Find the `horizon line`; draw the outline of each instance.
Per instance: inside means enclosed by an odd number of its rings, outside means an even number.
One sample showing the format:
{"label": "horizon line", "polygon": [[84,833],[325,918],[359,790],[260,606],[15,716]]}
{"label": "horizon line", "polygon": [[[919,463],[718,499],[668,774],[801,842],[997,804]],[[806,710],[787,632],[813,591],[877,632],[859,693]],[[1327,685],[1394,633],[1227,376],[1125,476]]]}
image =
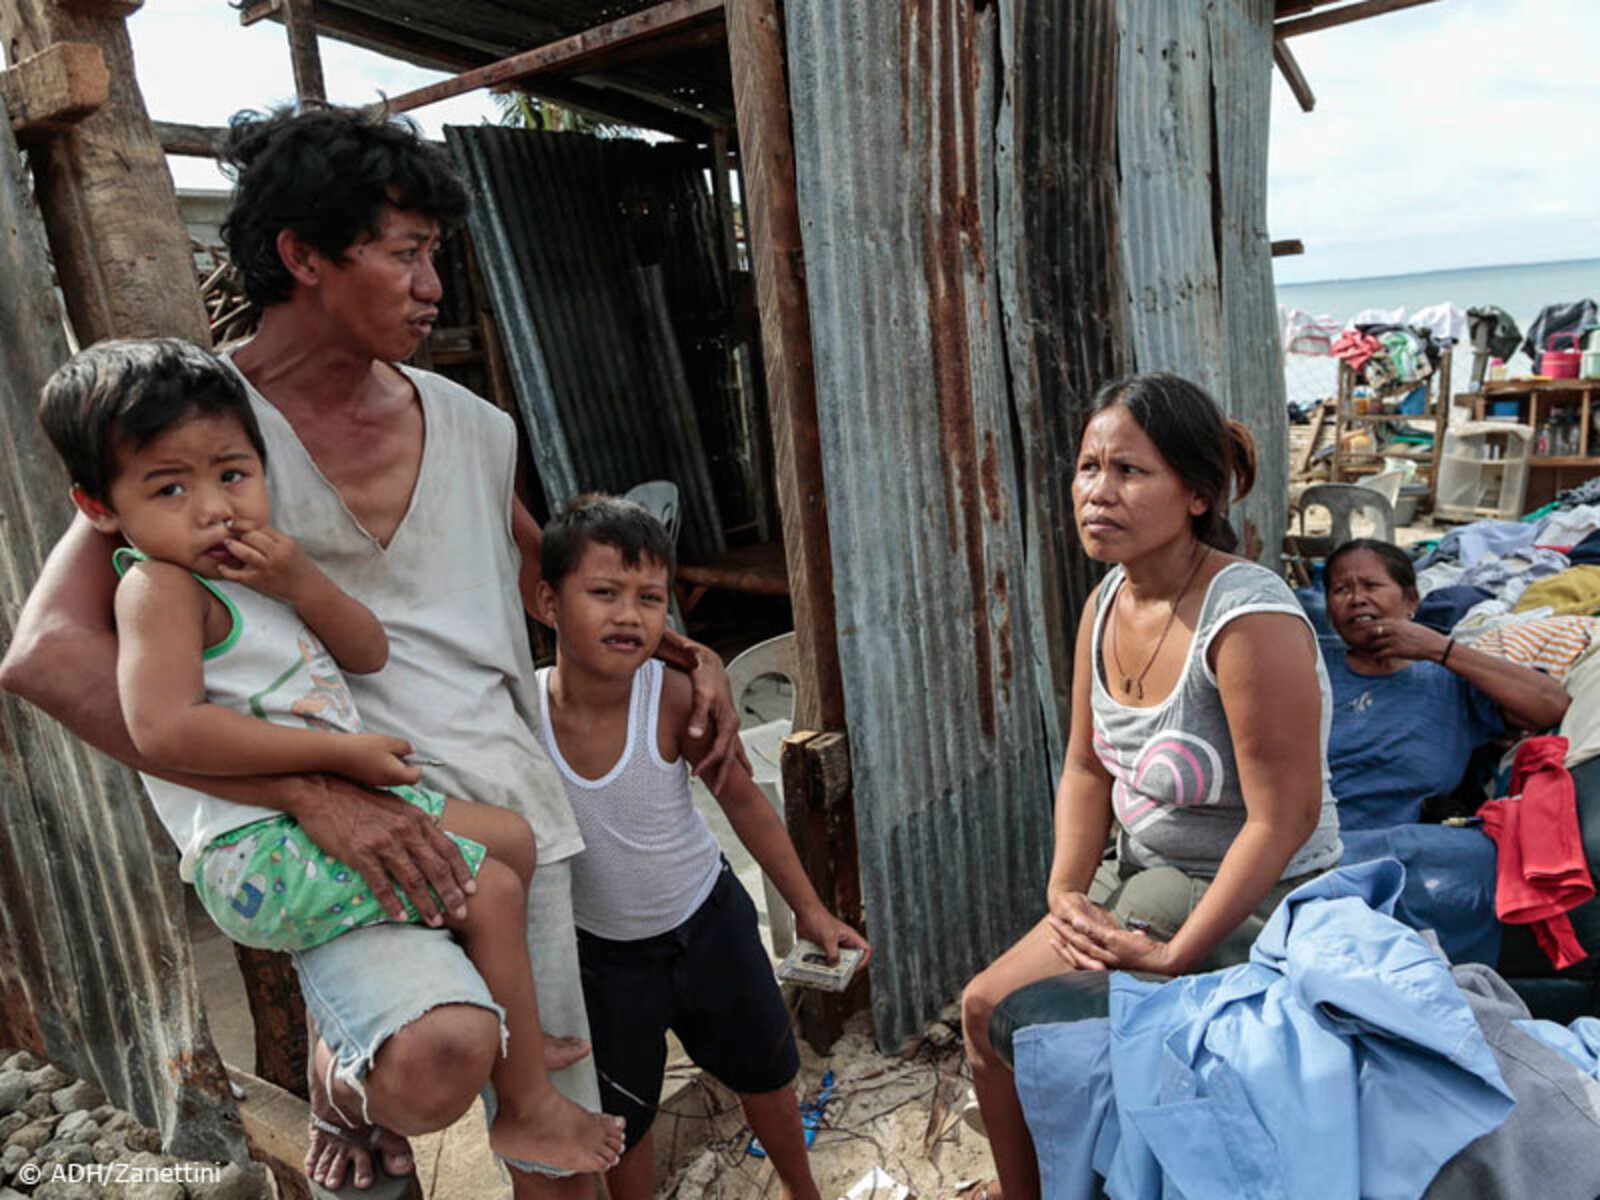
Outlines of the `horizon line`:
{"label": "horizon line", "polygon": [[1428,275],[1439,275],[1515,267],[1531,267],[1561,265],[1600,261],[1600,256],[1591,257],[1515,262],[1486,263],[1471,266],[1425,270],[1366,276],[1336,277],[1280,283],[1275,281],[1274,288],[1333,284],[1379,282]]}

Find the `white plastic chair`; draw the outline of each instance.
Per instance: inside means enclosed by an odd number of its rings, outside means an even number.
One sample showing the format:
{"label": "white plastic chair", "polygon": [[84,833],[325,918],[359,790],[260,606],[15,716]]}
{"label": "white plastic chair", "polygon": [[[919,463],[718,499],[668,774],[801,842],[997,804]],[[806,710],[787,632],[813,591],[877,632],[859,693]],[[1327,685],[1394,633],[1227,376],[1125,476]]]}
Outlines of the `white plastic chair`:
{"label": "white plastic chair", "polygon": [[[664,526],[675,547],[681,523],[680,495],[678,485],[673,481],[657,480],[639,484],[630,489],[622,498],[638,504],[654,515]],[[686,632],[686,625],[674,590],[669,597],[669,625],[678,633]]]}
{"label": "white plastic chair", "polygon": [[[736,656],[727,666],[734,705],[742,720],[752,713],[745,706],[746,695],[755,681],[766,676],[776,675],[793,681],[796,668],[795,634],[790,632],[757,644]],[[754,780],[783,818],[784,812],[780,761],[783,740],[792,732],[792,707],[790,716],[740,728],[740,737],[751,763]],[[769,877],[762,875],[773,951],[781,958],[794,946],[795,932],[793,914]]]}

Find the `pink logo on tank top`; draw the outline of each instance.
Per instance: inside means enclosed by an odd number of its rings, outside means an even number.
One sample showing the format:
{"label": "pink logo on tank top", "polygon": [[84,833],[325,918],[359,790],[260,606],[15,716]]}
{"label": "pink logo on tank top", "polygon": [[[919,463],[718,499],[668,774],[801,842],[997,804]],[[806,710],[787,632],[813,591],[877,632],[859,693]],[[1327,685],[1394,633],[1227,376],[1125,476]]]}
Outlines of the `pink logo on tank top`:
{"label": "pink logo on tank top", "polygon": [[1114,780],[1112,799],[1117,818],[1127,832],[1136,832],[1163,819],[1170,809],[1216,803],[1220,794],[1222,767],[1217,751],[1204,740],[1180,731],[1162,731],[1143,748],[1131,770],[1125,765],[1117,751],[1097,728],[1092,739],[1096,753]]}

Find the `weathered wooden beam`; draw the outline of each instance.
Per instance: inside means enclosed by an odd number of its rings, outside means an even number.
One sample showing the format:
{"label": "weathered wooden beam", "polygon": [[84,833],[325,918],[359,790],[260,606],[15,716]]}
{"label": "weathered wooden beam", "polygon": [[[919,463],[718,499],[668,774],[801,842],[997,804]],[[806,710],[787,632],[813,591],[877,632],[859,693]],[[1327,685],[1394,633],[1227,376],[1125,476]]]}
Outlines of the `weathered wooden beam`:
{"label": "weathered wooden beam", "polygon": [[110,78],[100,47],[90,44],[61,42],[17,62],[11,69],[0,71],[0,104],[7,110],[14,134],[24,146],[80,121],[105,103],[109,96]]}
{"label": "weathered wooden beam", "polygon": [[142,8],[143,0],[59,0],[61,6],[88,15],[108,18],[123,19]]}
{"label": "weathered wooden beam", "polygon": [[409,111],[451,97],[554,70],[567,70],[597,66],[605,52],[681,29],[690,23],[702,20],[722,8],[724,0],[669,0],[665,2],[560,40],[466,72],[450,80],[408,92],[388,100],[386,107],[393,112]]}
{"label": "weathered wooden beam", "polygon": [[1280,39],[1294,37],[1436,2],[1436,0],[1363,0],[1324,12],[1315,12],[1302,16],[1276,22],[1274,26],[1275,36]]}
{"label": "weathered wooden beam", "polygon": [[1275,19],[1281,20],[1287,17],[1297,16],[1312,11],[1317,8],[1326,7],[1332,4],[1343,3],[1345,0],[1276,0],[1274,11]]}
{"label": "weathered wooden beam", "polygon": [[[797,732],[784,740],[780,756],[786,822],[802,866],[828,909],[852,927],[862,928],[862,909],[848,742],[842,733]],[[806,989],[798,1016],[801,1034],[819,1055],[828,1053],[843,1031],[844,1021],[848,1014],[866,1003],[866,982],[863,974],[842,995]]]}
{"label": "weathered wooden beam", "polygon": [[162,149],[166,154],[191,157],[214,158],[219,155],[229,133],[226,127],[203,126],[155,120],[153,126]]}
{"label": "weathered wooden beam", "polygon": [[825,730],[844,729],[845,705],[837,642],[837,628],[812,349],[782,36],[776,0],[727,0],[727,20],[743,181],[747,189],[742,198],[753,273],[755,278],[775,450],[775,474],[796,632],[797,665],[795,727]]}
{"label": "weathered wooden beam", "polygon": [[[264,1164],[272,1174],[281,1200],[309,1200],[310,1194],[304,1175],[304,1165],[308,1144],[309,1107],[304,1099],[237,1067],[228,1066],[229,1081],[244,1095],[239,1104],[240,1115],[253,1157]],[[422,1194],[418,1177],[414,1174],[399,1179],[383,1176],[382,1182],[358,1194],[373,1200],[419,1200]]]}
{"label": "weathered wooden beam", "polygon": [[1273,44],[1274,61],[1302,110],[1309,113],[1315,109],[1316,98],[1306,79],[1298,62],[1287,44],[1279,38],[1275,38]]}
{"label": "weathered wooden beam", "polygon": [[565,108],[602,120],[666,133],[683,140],[700,143],[708,140],[712,127],[700,118],[686,116],[630,94],[552,76],[541,76],[518,83],[513,89],[560,105]]}
{"label": "weathered wooden beam", "polygon": [[[460,71],[482,65],[494,56],[486,53],[473,53],[471,49],[425,32],[415,30],[322,0],[318,0],[315,10],[317,28],[321,34],[336,37],[351,44],[430,69]],[[252,0],[240,10],[240,24],[247,27],[268,19],[283,20],[283,0]]]}
{"label": "weathered wooden beam", "polygon": [[317,42],[317,28],[312,0],[283,0],[282,10],[288,38],[293,76],[299,102],[326,103],[326,91],[323,72]]}
{"label": "weathered wooden beam", "polygon": [[199,293],[189,242],[166,161],[136,81],[131,45],[124,20],[96,4],[92,13],[52,0],[0,0],[0,39],[18,60],[64,42],[89,44],[99,48],[110,77],[108,100],[78,123],[31,149],[36,192],[58,277],[79,342],[84,345],[110,337],[178,336],[209,345],[209,327]]}
{"label": "weathered wooden beam", "polygon": [[1306,251],[1303,241],[1299,239],[1284,239],[1270,242],[1271,257],[1282,257],[1300,255]]}

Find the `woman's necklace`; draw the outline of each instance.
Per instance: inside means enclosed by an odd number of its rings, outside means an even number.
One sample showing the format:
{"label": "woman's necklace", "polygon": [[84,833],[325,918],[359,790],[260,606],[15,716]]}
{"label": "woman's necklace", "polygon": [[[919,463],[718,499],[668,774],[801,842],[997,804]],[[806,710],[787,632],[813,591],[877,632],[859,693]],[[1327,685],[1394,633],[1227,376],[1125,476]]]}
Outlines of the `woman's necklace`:
{"label": "woman's necklace", "polygon": [[[1135,694],[1137,699],[1142,701],[1145,696],[1143,682],[1157,658],[1176,618],[1178,608],[1191,586],[1200,566],[1209,555],[1210,547],[1202,544],[1201,551],[1195,559],[1181,589],[1172,603],[1171,611],[1148,661],[1136,677],[1130,677],[1120,660],[1117,613],[1114,607],[1111,622],[1111,646],[1113,661],[1121,678],[1121,687],[1124,695]],[[1119,588],[1117,601],[1119,607],[1122,592]]]}

